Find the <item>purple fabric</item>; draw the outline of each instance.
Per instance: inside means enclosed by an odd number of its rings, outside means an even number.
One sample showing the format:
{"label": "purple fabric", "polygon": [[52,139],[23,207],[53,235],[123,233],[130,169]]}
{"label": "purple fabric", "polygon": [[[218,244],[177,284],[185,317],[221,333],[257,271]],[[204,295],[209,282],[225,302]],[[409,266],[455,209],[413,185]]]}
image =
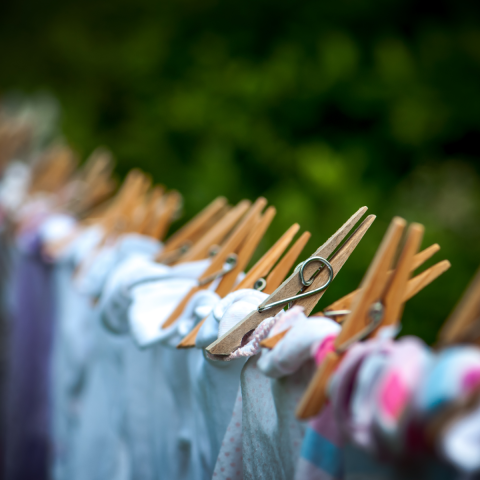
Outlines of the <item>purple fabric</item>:
{"label": "purple fabric", "polygon": [[52,268],[41,258],[41,246],[37,234],[23,235],[18,242],[18,251],[13,273],[13,299],[9,361],[6,446],[6,480],[42,480],[48,478],[50,449],[49,426],[50,413],[49,408],[50,357],[53,331],[53,301],[51,277]]}

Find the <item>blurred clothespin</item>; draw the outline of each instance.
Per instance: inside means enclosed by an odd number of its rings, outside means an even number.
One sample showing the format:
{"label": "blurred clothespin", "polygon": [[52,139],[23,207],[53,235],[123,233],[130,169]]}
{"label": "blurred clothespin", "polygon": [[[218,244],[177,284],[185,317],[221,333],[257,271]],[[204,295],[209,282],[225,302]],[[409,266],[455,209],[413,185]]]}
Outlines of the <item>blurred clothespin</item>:
{"label": "blurred clothespin", "polygon": [[442,347],[455,344],[464,343],[480,344],[480,268],[472,280],[466,291],[439,333],[439,339],[438,346]]}
{"label": "blurred clothespin", "polygon": [[[409,279],[405,293],[404,301],[407,301],[432,282],[450,268],[451,264],[447,259],[439,262],[413,278]],[[316,314],[313,316],[326,316],[334,319],[340,322],[351,312],[351,306],[355,299],[361,292],[361,287],[326,307],[323,311]],[[440,248],[439,244],[434,244],[415,255],[412,265],[412,271],[416,270],[437,252]],[[264,340],[261,345],[266,348],[274,348],[279,341],[287,334],[288,328],[278,334]],[[391,269],[389,276],[394,273]]]}
{"label": "blurred clothespin", "polygon": [[297,416],[302,419],[308,418],[317,414],[324,405],[326,398],[326,390],[330,377],[340,362],[344,354],[350,346],[359,341],[376,335],[382,327],[393,326],[399,322],[405,301],[408,297],[408,282],[415,265],[415,256],[419,248],[423,235],[424,227],[418,223],[411,224],[407,234],[406,240],[393,273],[390,272],[406,226],[406,221],[396,216],[392,221],[388,230],[361,284],[360,291],[355,297],[350,312],[343,323],[342,329],[335,341],[335,350],[327,355],[319,367],[300,403],[297,410]]}
{"label": "blurred clothespin", "polygon": [[199,213],[181,228],[166,241],[163,249],[156,258],[156,262],[168,264],[172,263],[186,253],[196,241],[212,227],[214,223],[220,219],[228,210],[227,201],[225,197],[218,197],[213,201]]}
{"label": "blurred clothespin", "polygon": [[259,198],[252,206],[239,223],[213,258],[211,263],[199,280],[198,286],[194,287],[190,291],[182,300],[163,325],[162,328],[166,328],[173,324],[181,314],[188,302],[197,291],[208,288],[214,281],[221,277],[221,279],[217,289],[222,289],[224,285],[226,290],[229,291],[233,285],[239,272],[237,266],[241,264],[243,260],[239,261],[239,255],[242,249],[242,245],[248,238],[257,227],[261,227],[263,221],[268,225],[273,218],[275,211],[271,206],[262,218],[260,215],[267,202],[264,198]]}

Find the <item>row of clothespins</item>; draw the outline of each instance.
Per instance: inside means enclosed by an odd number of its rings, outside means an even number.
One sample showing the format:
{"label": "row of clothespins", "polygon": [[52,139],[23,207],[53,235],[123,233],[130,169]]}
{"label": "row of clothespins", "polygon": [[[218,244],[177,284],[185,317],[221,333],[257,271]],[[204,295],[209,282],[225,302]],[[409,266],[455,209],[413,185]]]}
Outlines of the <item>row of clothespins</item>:
{"label": "row of clothespins", "polygon": [[[235,289],[252,288],[269,294],[268,298],[254,311],[208,347],[207,351],[212,355],[227,356],[244,344],[250,333],[265,319],[292,305],[301,306],[308,316],[375,220],[374,214],[361,221],[368,207],[361,207],[322,245],[287,277],[310,237],[310,232],[304,232],[294,241],[300,229],[298,224],[292,225],[237,283],[240,274],[245,271],[276,213],[263,197],[252,203],[244,200],[231,207],[225,198],[219,197],[164,242],[164,247],[156,260],[171,265],[212,257],[211,262],[195,286],[182,300],[163,325],[166,329],[177,320],[193,295],[200,290],[211,288],[215,281],[215,292],[222,298]],[[131,171],[115,194],[116,183],[112,178],[113,162],[108,152],[98,149],[80,169],[71,151],[66,148],[55,148],[34,164],[28,192],[29,198],[37,195],[54,194],[56,208],[73,213],[87,225],[98,223],[104,233],[103,242],[111,242],[124,233],[137,232],[163,241],[171,224],[179,215],[182,200],[180,194],[152,184],[151,178],[136,169]],[[418,223],[411,224],[405,235],[406,221],[396,216],[392,221],[359,288],[323,309],[322,314],[342,323],[342,331],[335,340],[335,348],[320,365],[298,407],[298,418],[308,418],[317,414],[326,402],[328,381],[348,348],[356,342],[378,335],[382,328],[394,326],[400,322],[404,304],[448,269],[451,265],[446,259],[413,277],[413,273],[440,249],[437,243],[419,252],[424,228]],[[480,317],[480,275],[478,275],[440,334],[440,345],[476,340]],[[193,347],[202,321],[179,343],[178,348]],[[262,346],[271,350],[284,335],[286,331],[263,341]],[[48,245],[49,253],[55,254],[68,239],[63,239],[60,243]]]}

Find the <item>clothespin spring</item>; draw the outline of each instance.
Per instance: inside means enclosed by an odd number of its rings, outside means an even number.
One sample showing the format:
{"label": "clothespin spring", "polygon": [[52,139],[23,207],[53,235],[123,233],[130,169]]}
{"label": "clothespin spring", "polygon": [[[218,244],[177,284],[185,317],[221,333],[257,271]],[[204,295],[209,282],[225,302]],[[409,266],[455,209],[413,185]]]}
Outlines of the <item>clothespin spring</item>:
{"label": "clothespin spring", "polygon": [[370,319],[370,323],[361,331],[356,335],[355,335],[341,345],[335,349],[336,353],[340,355],[344,353],[354,344],[368,337],[380,324],[383,318],[384,314],[384,305],[380,302],[375,302],[370,309],[368,317]]}
{"label": "clothespin spring", "polygon": [[296,295],[264,306],[260,306],[256,309],[260,314],[264,311],[281,305],[288,304],[297,300],[314,295],[326,289],[333,279],[334,273],[332,265],[326,259],[319,257],[311,257],[300,264],[297,268],[299,268],[299,276],[302,284],[306,287],[311,285],[318,274],[320,270],[316,271],[309,280],[305,280],[304,275],[304,270],[309,263],[316,262],[322,263],[329,271],[329,277],[325,283],[316,289],[302,293]]}
{"label": "clothespin spring", "polygon": [[199,286],[202,286],[211,282],[215,280],[224,275],[230,271],[236,266],[237,262],[237,256],[234,252],[226,258],[225,262],[225,266],[220,270],[199,281]]}

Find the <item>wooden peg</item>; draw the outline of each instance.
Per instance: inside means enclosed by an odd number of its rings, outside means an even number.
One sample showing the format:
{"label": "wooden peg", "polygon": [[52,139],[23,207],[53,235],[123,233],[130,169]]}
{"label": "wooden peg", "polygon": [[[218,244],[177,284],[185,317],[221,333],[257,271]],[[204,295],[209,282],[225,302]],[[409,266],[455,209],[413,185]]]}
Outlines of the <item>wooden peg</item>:
{"label": "wooden peg", "polygon": [[[391,267],[406,224],[405,220],[395,217],[392,221],[372,262],[361,284],[361,292],[354,300],[351,313],[346,317],[341,330],[335,341],[335,347],[338,348],[355,336],[367,326],[369,322],[368,317],[371,306],[380,298],[385,289],[388,273]],[[297,409],[296,414],[299,419],[305,419],[317,414],[323,406],[326,400],[326,388],[331,374],[340,362],[341,356],[335,352],[331,352],[317,370]]]}
{"label": "wooden peg", "polygon": [[[375,218],[373,215],[367,218],[345,244],[346,246],[338,256],[337,260],[332,259],[331,263],[334,268],[335,276],[343,265],[373,222]],[[261,346],[269,349],[274,348],[279,341],[286,335],[289,329],[285,329],[285,330],[277,334],[262,341]],[[315,297],[312,301],[308,296],[306,299],[297,301],[296,304],[304,308],[304,313],[308,316],[318,302],[318,301]],[[324,280],[316,278],[316,284],[320,285],[329,277],[325,277]],[[312,285],[312,289],[316,287]]]}
{"label": "wooden peg", "polygon": [[407,301],[418,293],[424,288],[431,283],[437,278],[451,267],[451,263],[447,260],[443,260],[421,273],[414,277],[410,279],[407,285],[406,294],[404,298],[404,302]]}
{"label": "wooden peg", "polygon": [[[235,291],[240,289],[253,288],[257,280],[266,276],[272,267],[280,257],[300,228],[298,224],[293,224],[280,238],[249,271],[244,278],[234,289]],[[195,346],[197,335],[205,320],[204,318],[197,324],[191,332],[187,335],[182,340],[177,346],[177,348],[191,348]]]}
{"label": "wooden peg", "polygon": [[271,294],[279,287],[305,247],[311,236],[310,232],[306,231],[301,235],[287,253],[269,274],[266,279],[266,286],[263,293]]}
{"label": "wooden peg", "polygon": [[220,250],[215,256],[209,266],[199,280],[199,285],[191,289],[190,291],[179,303],[168,319],[164,323],[162,328],[166,328],[173,324],[183,311],[188,302],[197,291],[208,288],[213,280],[202,284],[203,281],[209,278],[214,274],[223,268],[225,262],[229,255],[236,252],[249,233],[252,226],[252,221],[257,217],[258,213],[266,206],[266,200],[260,197],[252,206],[248,212],[229,236]]}
{"label": "wooden peg", "polygon": [[[353,299],[360,293],[361,289],[360,288],[356,290],[351,292],[333,303],[324,309],[324,312],[347,310],[350,310],[352,303]],[[440,250],[440,246],[437,244],[433,244],[422,251],[416,254],[412,263],[412,271],[418,268]],[[391,276],[393,274],[393,270],[389,270],[388,276]],[[322,311],[320,315],[323,315]]]}
{"label": "wooden peg", "polygon": [[156,261],[160,262],[170,253],[182,247],[185,243],[193,240],[199,232],[204,232],[204,228],[211,226],[210,222],[216,218],[218,214],[222,211],[227,204],[227,201],[225,197],[218,197],[176,232],[165,242],[164,248],[157,258]]}
{"label": "wooden peg", "polygon": [[[403,311],[404,304],[404,297],[407,287],[408,281],[411,275],[413,259],[419,248],[423,237],[424,229],[423,225],[416,223],[412,223],[409,228],[405,244],[398,261],[394,273],[387,283],[387,290],[383,297],[384,313],[381,326],[389,326],[398,323]],[[380,330],[379,326],[373,335]]]}
{"label": "wooden peg", "polygon": [[255,228],[251,231],[244,244],[238,254],[236,266],[231,271],[224,275],[216,289],[216,293],[222,298],[228,294],[232,289],[239,274],[243,272],[266,232],[276,214],[276,209],[271,205],[259,221]]}
{"label": "wooden peg", "polygon": [[161,240],[164,238],[170,226],[178,212],[181,206],[182,198],[179,192],[175,191],[170,191],[164,196],[165,200],[162,211],[159,216],[156,227],[153,233],[154,238]]}
{"label": "wooden peg", "polygon": [[[244,336],[254,329],[266,318],[276,315],[285,306],[278,306],[262,312],[255,311],[250,314],[242,321],[208,347],[207,351],[212,354],[221,355],[228,355],[240,346]],[[324,258],[328,258],[344,239],[349,232],[364,214],[367,208],[362,207],[331,237],[320,247],[317,250],[312,256],[319,256]],[[293,272],[274,293],[273,293],[260,305],[262,306],[288,298],[292,297],[302,290],[303,285],[299,277],[298,272]],[[311,278],[313,274],[317,271],[317,266],[312,263],[305,268],[304,272],[305,278]]]}
{"label": "wooden peg", "polygon": [[473,330],[480,318],[480,269],[479,269],[459,302],[440,331],[439,338],[439,346],[446,346],[469,341],[477,343],[478,339],[474,337]]}
{"label": "wooden peg", "polygon": [[207,258],[213,245],[220,245],[245,214],[252,204],[247,199],[240,202],[233,208],[196,242],[185,254],[180,257],[179,262],[187,262],[201,260]]}
{"label": "wooden peg", "polygon": [[[403,301],[406,302],[450,268],[451,264],[447,259],[436,264],[423,272],[412,278],[408,282]],[[361,290],[357,290],[342,298],[342,303],[340,304],[336,302],[323,311],[336,310],[349,310],[354,297],[352,294],[358,294]],[[274,348],[277,344],[286,334],[291,329],[287,329],[274,336],[268,338],[261,342],[262,347],[270,349]],[[323,316],[324,312],[320,312],[312,316]],[[336,304],[341,306],[333,308],[331,307]],[[337,320],[337,318],[333,318],[332,319]]]}
{"label": "wooden peg", "polygon": [[267,275],[289,245],[298,231],[300,227],[298,224],[293,224],[262,257],[250,270],[234,290],[253,288],[256,282]]}

